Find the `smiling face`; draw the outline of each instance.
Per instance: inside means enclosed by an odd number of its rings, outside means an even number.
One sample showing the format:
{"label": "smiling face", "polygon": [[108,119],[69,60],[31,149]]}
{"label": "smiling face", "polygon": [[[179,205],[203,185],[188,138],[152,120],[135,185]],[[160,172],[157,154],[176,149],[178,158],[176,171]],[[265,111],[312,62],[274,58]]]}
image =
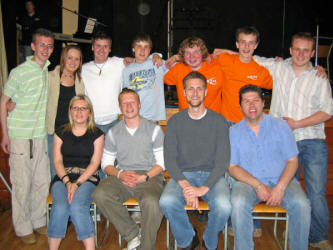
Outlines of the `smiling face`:
{"label": "smiling face", "polygon": [[51,55],[53,51],[54,45],[54,41],[52,37],[47,37],[39,35],[36,35],[35,42],[33,42],[31,43],[31,47],[34,52],[33,60],[37,63],[42,67],[43,67]]}
{"label": "smiling face", "polygon": [[203,62],[203,57],[202,52],[199,46],[195,45],[193,47],[189,47],[185,48],[184,56],[184,60],[186,64],[190,66],[192,70],[199,70]]}
{"label": "smiling face", "polygon": [[65,66],[64,71],[68,72],[69,73],[75,73],[79,67],[81,63],[81,53],[79,50],[72,48],[73,49],[69,49],[65,58]]}
{"label": "smiling face", "polygon": [[207,90],[205,87],[205,85],[202,79],[194,78],[190,79],[189,78],[186,82],[186,85],[184,89],[184,94],[189,105],[191,107],[195,108],[204,105],[204,99],[207,94]]}
{"label": "smiling face", "polygon": [[258,45],[257,39],[256,35],[252,34],[248,34],[240,33],[236,42],[236,46],[238,49],[239,53],[239,57],[241,61],[246,62],[250,62],[252,59],[253,54]]}
{"label": "smiling face", "polygon": [[290,49],[290,53],[292,57],[292,62],[293,66],[295,66],[299,68],[306,68],[309,66],[309,62],[312,57],[313,57],[315,52],[314,47],[313,41],[307,40],[300,38],[298,38],[294,40]]}
{"label": "smiling face", "polygon": [[261,98],[257,92],[247,92],[243,94],[242,95],[241,108],[245,116],[246,120],[252,123],[255,122],[255,123],[261,121],[263,117],[264,102]]}
{"label": "smiling face", "polygon": [[140,103],[139,99],[137,95],[133,93],[125,93],[121,95],[119,104],[120,108],[121,111],[124,117],[124,119],[131,119],[139,117],[139,111],[141,106]]}
{"label": "smiling face", "polygon": [[106,39],[99,39],[95,40],[92,46],[92,50],[94,54],[94,59],[95,63],[100,64],[104,63],[107,59],[111,50],[111,44],[110,40]]}
{"label": "smiling face", "polygon": [[74,126],[77,125],[87,124],[88,126],[88,119],[91,111],[90,110],[85,100],[77,100],[75,101],[74,101],[70,109],[70,114],[74,124]]}
{"label": "smiling face", "polygon": [[134,53],[135,57],[135,62],[138,63],[142,63],[146,61],[150,54],[151,48],[151,44],[147,41],[137,41],[132,49]]}

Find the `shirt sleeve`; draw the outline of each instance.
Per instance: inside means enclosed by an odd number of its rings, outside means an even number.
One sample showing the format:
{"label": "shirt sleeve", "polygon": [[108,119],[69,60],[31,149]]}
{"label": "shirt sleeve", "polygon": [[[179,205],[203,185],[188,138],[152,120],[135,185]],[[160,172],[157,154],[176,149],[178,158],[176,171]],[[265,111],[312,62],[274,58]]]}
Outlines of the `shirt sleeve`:
{"label": "shirt sleeve", "polygon": [[279,135],[281,139],[281,143],[280,148],[281,148],[283,157],[286,161],[294,157],[298,154],[298,150],[294,135],[292,131],[288,125],[286,121],[282,120],[279,121],[281,122],[279,131],[280,131]]}
{"label": "shirt sleeve", "polygon": [[177,182],[181,180],[185,180],[186,178],[183,174],[179,167],[177,160],[178,150],[178,144],[177,133],[174,118],[176,117],[172,116],[168,121],[166,133],[164,141],[164,151],[165,167],[166,169],[169,173],[171,178],[175,180]]}
{"label": "shirt sleeve", "polygon": [[19,88],[18,83],[19,82],[14,72],[16,71],[12,71],[10,74],[7,82],[4,86],[4,95],[13,99],[13,98]]}
{"label": "shirt sleeve", "polygon": [[317,80],[321,81],[319,84],[320,88],[319,89],[320,93],[319,94],[320,97],[318,99],[319,105],[318,109],[330,115],[333,115],[333,101],[331,89],[328,79],[326,79],[320,78],[316,76]]}
{"label": "shirt sleeve", "polygon": [[165,74],[164,79],[164,83],[168,85],[175,85],[177,84],[176,69],[176,65],[174,66]]}
{"label": "shirt sleeve", "polygon": [[221,117],[221,118],[218,123],[216,136],[217,136],[216,142],[217,142],[216,148],[215,161],[215,165],[210,174],[206,180],[203,185],[206,186],[210,188],[215,185],[215,184],[219,179],[223,177],[230,164],[230,150],[229,129],[226,120]]}
{"label": "shirt sleeve", "polygon": [[155,164],[161,166],[163,170],[165,170],[164,159],[163,150],[164,134],[160,126],[156,126],[153,133],[152,137],[153,147],[153,152],[155,159]]}
{"label": "shirt sleeve", "polygon": [[112,134],[112,130],[109,130],[106,136],[102,159],[101,163],[101,167],[103,170],[104,172],[105,167],[109,165],[114,166],[117,153],[114,138]]}
{"label": "shirt sleeve", "polygon": [[230,143],[231,156],[230,160],[230,164],[234,164],[240,166],[240,162],[239,151],[237,140],[237,134],[235,130],[235,127],[231,127],[229,131]]}

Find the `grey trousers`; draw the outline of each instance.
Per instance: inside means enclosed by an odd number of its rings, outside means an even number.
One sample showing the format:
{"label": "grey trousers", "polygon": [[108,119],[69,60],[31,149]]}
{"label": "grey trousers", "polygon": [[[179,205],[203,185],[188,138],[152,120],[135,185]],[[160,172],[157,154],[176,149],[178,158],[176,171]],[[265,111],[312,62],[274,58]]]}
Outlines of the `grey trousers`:
{"label": "grey trousers", "polygon": [[[101,211],[115,227],[118,232],[124,237],[127,242],[135,238],[139,233],[139,227],[129,214],[126,207],[121,204],[132,197],[138,201],[141,209],[141,244],[140,249],[145,250],[151,250],[155,249],[155,244],[158,230],[160,226],[163,215],[159,205],[159,199],[164,187],[163,176],[161,175],[149,179],[149,182],[142,183],[133,188],[123,185],[120,180],[113,176],[110,176],[102,180],[93,192],[92,197]],[[135,171],[139,173],[145,173],[145,171]]]}
{"label": "grey trousers", "polygon": [[47,149],[47,139],[34,139],[30,140],[26,139],[10,139],[10,156],[9,160],[10,170],[10,178],[12,185],[12,215],[14,228],[17,236],[24,236],[32,233],[34,228],[35,229],[46,225],[46,200],[49,193],[50,175],[49,159]]}

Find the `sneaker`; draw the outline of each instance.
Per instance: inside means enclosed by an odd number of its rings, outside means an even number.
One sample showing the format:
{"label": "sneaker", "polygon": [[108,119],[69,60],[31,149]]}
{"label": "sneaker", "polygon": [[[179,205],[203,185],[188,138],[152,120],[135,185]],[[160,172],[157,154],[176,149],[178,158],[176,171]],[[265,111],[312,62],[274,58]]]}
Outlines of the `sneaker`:
{"label": "sneaker", "polygon": [[141,236],[140,234],[134,238],[130,241],[128,242],[127,247],[127,248],[122,249],[124,250],[136,250],[141,244],[140,240]]}
{"label": "sneaker", "polygon": [[44,226],[34,229],[34,231],[41,235],[46,235],[47,233],[47,227],[45,226]]}
{"label": "sneaker", "polygon": [[[253,233],[253,237],[258,238],[262,236],[262,229],[260,228],[255,228]],[[228,236],[234,237],[234,233],[233,228],[229,227],[228,228]]]}
{"label": "sneaker", "polygon": [[333,246],[332,245],[328,240],[323,240],[325,241],[321,241],[316,243],[310,243],[309,245],[314,248],[318,248],[322,250],[333,250]]}
{"label": "sneaker", "polygon": [[28,235],[22,236],[19,237],[22,242],[26,244],[33,244],[37,242],[37,241],[36,237],[34,233]]}

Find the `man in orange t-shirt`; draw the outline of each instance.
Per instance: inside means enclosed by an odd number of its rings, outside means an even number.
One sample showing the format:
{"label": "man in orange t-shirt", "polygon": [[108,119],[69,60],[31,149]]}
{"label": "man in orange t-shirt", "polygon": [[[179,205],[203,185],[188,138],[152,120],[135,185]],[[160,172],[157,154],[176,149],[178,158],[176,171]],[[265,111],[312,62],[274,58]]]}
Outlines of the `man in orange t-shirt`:
{"label": "man in orange t-shirt", "polygon": [[179,111],[188,107],[188,104],[184,95],[183,78],[192,71],[198,71],[206,77],[207,81],[207,95],[204,102],[206,107],[216,112],[221,114],[221,109],[222,87],[226,80],[225,74],[223,72],[220,65],[215,61],[208,63],[205,59],[209,56],[207,47],[202,39],[195,37],[189,37],[180,44],[179,55],[185,63],[178,63],[167,72],[164,77],[164,82],[168,85],[176,85],[177,91]]}
{"label": "man in orange t-shirt", "polygon": [[255,62],[252,57],[255,50],[259,43],[259,33],[255,27],[243,27],[236,30],[236,46],[239,52],[238,54],[221,53],[216,60],[220,65],[222,70],[225,73],[227,80],[222,86],[222,114],[229,122],[236,123],[243,119],[244,117],[239,104],[239,89],[244,86],[249,84],[257,86],[261,88],[272,89],[273,85],[273,80],[268,70]]}

